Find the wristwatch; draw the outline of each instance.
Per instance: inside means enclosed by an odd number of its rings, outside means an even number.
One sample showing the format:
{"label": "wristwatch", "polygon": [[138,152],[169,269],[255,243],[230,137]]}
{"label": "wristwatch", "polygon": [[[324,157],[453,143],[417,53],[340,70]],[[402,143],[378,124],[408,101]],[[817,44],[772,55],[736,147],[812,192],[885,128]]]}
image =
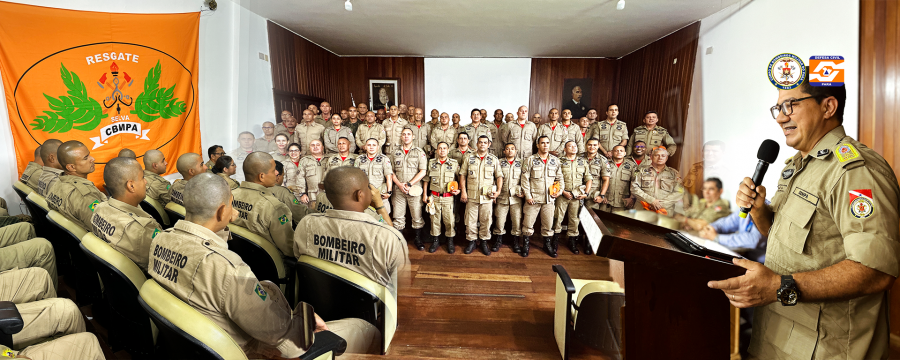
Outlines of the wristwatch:
{"label": "wristwatch", "polygon": [[799,291],[797,288],[796,283],[791,275],[781,275],[781,287],[777,293],[777,300],[780,301],[783,306],[793,306],[797,304],[799,296]]}
{"label": "wristwatch", "polygon": [[600,197],[605,199],[606,197],[606,195],[604,194],[600,194]]}
{"label": "wristwatch", "polygon": [[405,183],[405,184],[407,187],[411,187],[411,184],[408,182]]}

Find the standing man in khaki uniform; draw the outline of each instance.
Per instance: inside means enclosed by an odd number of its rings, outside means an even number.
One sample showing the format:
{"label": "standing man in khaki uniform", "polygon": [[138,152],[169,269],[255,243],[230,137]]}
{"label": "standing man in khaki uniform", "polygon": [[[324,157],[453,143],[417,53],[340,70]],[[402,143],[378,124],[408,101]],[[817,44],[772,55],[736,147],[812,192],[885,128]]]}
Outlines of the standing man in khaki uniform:
{"label": "standing man in khaki uniform", "polygon": [[374,139],[377,141],[378,147],[377,153],[381,154],[381,149],[386,140],[386,132],[381,124],[376,123],[376,117],[374,113],[370,111],[365,113],[365,118],[366,122],[358,127],[356,134],[356,143],[358,148],[362,150],[361,153],[365,153],[366,142],[370,139]]}
{"label": "standing man in khaki uniform", "polygon": [[626,154],[626,159],[630,161],[635,163],[638,167],[645,166],[649,166],[651,162],[649,154],[647,154],[648,150],[646,143],[642,140],[636,140],[634,144],[629,144],[634,151],[630,154]]}
{"label": "standing man in khaki uniform", "polygon": [[559,125],[559,111],[555,108],[550,110],[548,117],[550,121],[541,125],[538,129],[538,137],[543,136],[547,136],[550,142],[549,147],[549,153],[555,157],[559,157],[564,151],[563,146],[569,136],[568,128]]}
{"label": "standing man in khaki uniform", "polygon": [[689,230],[700,230],[717,220],[731,214],[729,202],[721,198],[723,191],[721,179],[715,178],[709,178],[703,183],[702,190],[703,198],[698,201],[691,207],[685,210],[685,217],[682,221],[682,225]]}
{"label": "standing man in khaki uniform", "polygon": [[550,138],[546,135],[538,137],[538,153],[526,158],[523,162],[521,186],[525,197],[523,231],[523,245],[520,254],[523,258],[529,256],[530,238],[534,231],[534,223],[539,215],[541,219],[541,233],[544,239],[544,248],[548,255],[556,257],[555,244],[551,243],[555,199],[560,194],[552,194],[550,187],[556,182],[560,182],[560,189],[564,188],[565,182],[558,157],[549,154],[550,144]]}
{"label": "standing man in khaki uniform", "polygon": [[[634,161],[629,158],[625,158],[625,147],[621,145],[615,145],[612,150],[612,158],[608,161],[608,165],[610,180],[608,188],[603,197],[598,201],[600,210],[608,212],[619,211],[629,209],[634,205],[635,199],[631,192],[632,180],[638,166]],[[602,191],[599,195],[604,195]]]}
{"label": "standing man in khaki uniform", "polygon": [[474,140],[477,142],[481,135],[487,136],[490,141],[493,141],[492,133],[488,125],[484,124],[481,111],[478,109],[473,109],[470,114],[470,116],[472,123],[461,128],[462,131],[468,134],[470,140]]}
{"label": "standing man in khaki uniform", "polygon": [[143,157],[144,169],[144,177],[147,183],[146,196],[151,198],[158,202],[164,207],[170,201],[169,190],[171,186],[170,182],[161,176],[166,170],[168,164],[163,153],[161,151],[153,149],[146,152]]}
{"label": "standing man in khaki uniform", "polygon": [[330,172],[325,189],[334,208],[322,213],[310,214],[299,223],[294,238],[294,249],[297,256],[306,255],[329,261],[360,274],[386,287],[393,293],[397,292],[396,283],[401,271],[408,271],[409,260],[407,243],[399,231],[387,225],[376,221],[363,211],[372,203],[372,194],[365,174],[357,168],[342,167]]}
{"label": "standing man in khaki uniform", "polygon": [[655,111],[648,111],[643,120],[644,124],[634,129],[634,131],[628,143],[629,147],[628,154],[634,152],[632,148],[638,140],[644,141],[649,148],[654,148],[660,146],[665,146],[669,152],[669,156],[673,155],[677,148],[674,140],[665,128],[656,125],[659,122],[658,115]]}
{"label": "standing man in khaki uniform", "polygon": [[[576,141],[568,140],[564,146],[565,154],[560,160],[565,186],[561,195],[555,199],[555,222],[552,243],[557,244],[561,233],[563,220],[568,219],[567,233],[569,248],[575,254],[579,254],[576,243],[579,234],[578,227],[580,222],[579,214],[583,201],[589,194],[588,190],[592,188],[593,178],[591,174],[589,162],[576,154],[578,149]],[[602,179],[597,179],[598,184]]]}
{"label": "standing man in khaki uniform", "polygon": [[500,159],[500,171],[504,180],[498,196],[496,200],[496,205],[494,210],[495,224],[493,232],[494,238],[494,244],[491,250],[497,252],[502,244],[505,233],[505,226],[507,218],[511,219],[512,252],[519,254],[520,250],[517,239],[521,234],[522,206],[522,192],[520,187],[522,170],[522,161],[516,157],[516,149],[515,144],[510,143],[505,145],[504,158]]}
{"label": "standing man in khaki uniform", "polygon": [[193,177],[205,172],[205,168],[202,161],[202,157],[198,154],[194,153],[187,153],[180,156],[179,157],[176,163],[176,168],[182,176],[182,179],[176,180],[169,189],[168,196],[171,202],[184,206],[185,190],[186,183]]}
{"label": "standing man in khaki uniform", "polygon": [[[566,131],[566,141],[573,140],[571,141],[576,141],[576,146],[578,143],[578,138],[581,133],[580,126],[578,122],[581,118],[573,118],[571,110],[566,109],[561,112],[562,120],[560,123]],[[561,157],[565,150],[565,145],[564,142],[559,152]],[[583,145],[579,148],[582,153]]]}
{"label": "standing man in khaki uniform", "polygon": [[392,154],[401,144],[401,139],[400,139],[402,131],[409,123],[409,122],[399,117],[399,113],[396,105],[392,105],[390,108],[390,118],[382,122],[382,125],[386,133],[386,141],[383,150],[385,154]]}
{"label": "standing man in khaki uniform", "polygon": [[586,135],[588,139],[596,137],[600,140],[600,151],[606,158],[612,158],[611,152],[613,147],[617,145],[627,146],[629,138],[627,124],[623,121],[617,119],[620,110],[616,104],[610,104],[607,108],[605,121],[598,121],[593,124]]}
{"label": "standing man in khaki uniform", "polygon": [[[332,107],[327,101],[323,101],[325,102],[320,103],[320,107],[321,113],[314,116],[315,122],[321,125],[326,128],[330,126],[331,118],[334,114],[331,113]],[[340,116],[341,115],[337,114],[336,115]]]}
{"label": "standing man in khaki uniform", "polygon": [[423,237],[421,233],[424,226],[424,220],[422,216],[422,195],[415,196],[409,195],[410,189],[413,185],[422,186],[421,180],[425,177],[428,159],[424,151],[420,148],[413,146],[414,135],[412,129],[407,128],[402,130],[401,137],[401,146],[392,153],[393,174],[392,180],[398,192],[392,195],[393,220],[394,227],[399,231],[403,231],[406,224],[406,211],[408,206],[415,235],[414,242],[417,248],[424,248],[422,241]]}
{"label": "standing man in khaki uniform", "polygon": [[659,147],[652,150],[651,155],[652,163],[648,166],[639,167],[633,176],[631,191],[638,201],[647,202],[650,211],[655,211],[670,216],[675,216],[674,208],[677,201],[681,200],[684,192],[681,178],[677,170],[665,165],[668,158],[668,152],[665,147]]}
{"label": "standing man in khaki uniform", "polygon": [[148,267],[151,241],[161,229],[160,225],[147,213],[138,206],[144,198],[146,193],[146,183],[144,174],[138,162],[134,159],[117,157],[109,161],[104,169],[104,182],[111,197],[109,201],[98,204],[91,219],[91,232],[108,243],[112,247],[130,259],[144,271],[148,271]]}
{"label": "standing man in khaki uniform", "polygon": [[39,195],[46,197],[49,189],[59,181],[59,177],[63,172],[63,167],[59,162],[57,155],[58,148],[63,143],[59,140],[55,139],[50,139],[41,144],[41,157],[44,164],[42,170],[38,183],[37,191]]}
{"label": "standing man in khaki uniform", "polygon": [[288,143],[296,143],[300,144],[301,140],[296,128],[298,124],[297,120],[289,110],[283,110],[281,116],[283,122],[275,127],[275,134],[285,134],[288,138]]}
{"label": "standing man in khaki uniform", "polygon": [[[238,139],[239,147],[231,151],[229,154],[232,158],[235,164],[237,169],[241,169],[243,162],[250,153],[254,152],[254,143],[255,141],[253,133],[247,131],[239,133]],[[235,175],[235,179],[239,181],[244,181],[244,175],[239,170]]]}
{"label": "standing man in khaki uniform", "polygon": [[447,143],[452,148],[456,147],[457,134],[457,130],[450,125],[450,119],[448,113],[441,113],[440,116],[439,124],[433,127],[429,136],[429,145],[434,149],[436,149],[438,143],[443,142]]}
{"label": "standing man in khaki uniform", "polygon": [[255,151],[272,152],[277,150],[277,145],[275,142],[275,124],[267,121],[262,124],[262,129],[264,134],[263,137],[257,138],[254,143],[253,147]]}
{"label": "standing man in khaki uniform", "polygon": [[334,114],[332,117],[323,136],[326,154],[333,154],[338,152],[337,144],[339,138],[346,138],[351,141],[352,145],[350,151],[355,153],[356,151],[355,139],[352,130],[348,127],[343,125],[340,115]]}
{"label": "standing man in khaki uniform", "polygon": [[90,150],[78,140],[71,140],[60,145],[57,152],[60,163],[65,170],[58,183],[49,190],[46,200],[51,210],[55,210],[86,230],[92,229],[91,219],[96,206],[103,202],[107,201],[106,195],[99,191],[93,183],[87,179],[87,175],[95,170],[94,159],[90,154]]}
{"label": "standing man in khaki uniform", "polygon": [[500,109],[496,109],[493,115],[494,117],[494,122],[485,124],[489,127],[491,134],[492,144],[491,149],[491,153],[499,158],[503,158],[504,146],[505,144],[501,143],[500,138],[500,130],[505,123],[504,120],[504,112]]}
{"label": "standing man in khaki uniform", "polygon": [[202,313],[228,333],[249,358],[299,357],[308,349],[306,330],[315,323],[315,331],[330,330],[347,341],[347,352],[365,352],[378,349],[378,331],[365,321],[358,319],[344,319],[325,323],[316,314],[311,318],[306,317],[301,307],[291,309],[279,287],[270,281],[259,281],[250,269],[237,254],[228,250],[227,243],[231,234],[225,229],[236,213],[232,206],[232,192],[223,179],[212,174],[201,174],[189,181],[187,186],[186,219],[178,221],[174,227],[159,234],[152,242],[150,276],[169,292]]}
{"label": "standing man in khaki uniform", "polygon": [[[598,205],[606,201],[610,183],[610,167],[609,160],[599,153],[599,140],[592,138],[586,142],[586,151],[584,156],[589,166],[589,171],[593,180],[590,187],[587,190],[587,197],[584,201],[584,206],[595,209],[599,209]],[[585,254],[592,256],[593,252],[585,232],[581,236],[585,250]],[[622,156],[624,156],[624,148],[622,148]],[[588,113],[595,110],[591,109]]]}
{"label": "standing man in khaki uniform", "polygon": [[[393,168],[389,157],[378,152],[380,148],[376,139],[369,139],[365,145],[366,153],[358,157],[354,163],[354,167],[360,168],[368,178],[370,184],[381,192],[382,199],[387,199],[391,197],[393,183],[391,180],[393,176]],[[390,214],[390,201],[384,201],[383,205]]]}
{"label": "standing man in khaki uniform", "polygon": [[422,108],[416,108],[412,115],[413,120],[405,127],[412,130],[414,137],[413,146],[420,148],[425,151],[426,155],[431,154],[433,150],[429,143],[429,138],[432,128],[432,126],[424,121],[424,116]]}
{"label": "standing man in khaki uniform", "polygon": [[432,244],[428,251],[430,253],[436,252],[440,245],[439,239],[442,221],[445,228],[445,235],[448,245],[448,253],[452,255],[455,251],[454,240],[456,235],[455,226],[455,215],[454,211],[455,197],[462,191],[458,190],[448,191],[448,184],[455,179],[460,167],[457,161],[448,157],[449,145],[442,141],[437,144],[435,158],[430,160],[428,164],[428,192],[430,199],[434,204],[434,212],[431,216],[431,228]]}
{"label": "standing man in khaki uniform", "polygon": [[[456,146],[450,149],[448,156],[456,161],[459,165],[461,167],[463,163],[474,150],[469,146],[470,140],[467,133],[463,131],[459,131],[455,140]],[[460,228],[456,231],[465,234],[465,217],[464,212],[465,206],[461,201],[461,197],[455,197],[456,202],[454,207],[455,215],[455,221]],[[461,186],[460,187],[461,190],[466,189]]]}
{"label": "standing man in khaki uniform", "polygon": [[308,110],[304,110],[303,115],[303,122],[297,126],[296,131],[301,149],[303,150],[302,155],[310,155],[311,144],[314,140],[318,140],[321,144],[325,127],[314,121],[312,111]]}
{"label": "standing man in khaki uniform", "polygon": [[278,175],[274,160],[269,154],[262,152],[255,152],[248,157],[243,166],[243,171],[247,178],[238,189],[233,190],[234,198],[232,206],[238,213],[237,218],[231,222],[236,225],[246,228],[251,232],[260,236],[276,246],[285,257],[294,258],[292,242],[293,234],[291,210],[273,195],[269,188],[275,186]]}
{"label": "standing man in khaki uniform", "polygon": [[321,140],[313,139],[309,144],[309,155],[304,156],[300,159],[298,167],[298,173],[296,179],[297,192],[300,194],[299,199],[302,203],[307,205],[311,208],[315,208],[315,203],[319,189],[319,185],[322,180],[325,169],[323,148]]}
{"label": "standing man in khaki uniform", "polygon": [[327,156],[324,165],[324,171],[322,175],[323,179],[327,176],[327,172],[332,169],[343,166],[352,166],[358,156],[350,151],[351,144],[351,140],[347,138],[340,138],[337,142],[338,153]]}
{"label": "standing man in khaki uniform", "polygon": [[743,277],[709,282],[710,288],[721,289],[733,305],[740,308],[756,307],[749,353],[758,358],[799,359],[883,359],[889,356],[889,290],[898,275],[899,234],[900,220],[897,203],[900,199],[900,191],[894,171],[881,155],[847,135],[842,125],[846,94],[846,87],[812,87],[808,78],[793,90],[780,90],[772,114],[788,145],[798,151],[786,161],[770,206],[765,204],[767,189],[762,186],[754,186],[750,178],[744,178],[736,197],[736,206],[752,208],[749,214],[762,236],[768,236],[765,265],[742,259],[734,263],[749,270]]}
{"label": "standing man in khaki uniform", "polygon": [[34,152],[34,160],[28,163],[26,168],[23,172],[20,178],[20,181],[36,191],[38,188],[38,181],[39,181],[43,166],[43,161],[40,155],[41,146],[38,146]]}
{"label": "standing man in khaki uniform", "polygon": [[[492,207],[502,188],[503,178],[500,168],[500,162],[498,158],[489,152],[491,142],[487,135],[481,135],[477,141],[477,152],[464,158],[460,170],[459,180],[460,188],[465,190],[461,195],[461,202],[466,203],[465,214],[466,237],[469,242],[468,246],[464,249],[464,254],[469,254],[474,250],[477,240],[481,239],[481,250],[486,256],[490,255],[489,241],[491,237]],[[473,109],[473,116],[478,111]]]}
{"label": "standing man in khaki uniform", "polygon": [[517,159],[521,160],[532,155],[532,150],[533,144],[537,136],[537,127],[535,123],[527,121],[528,111],[528,107],[523,105],[518,108],[516,121],[512,123],[505,123],[501,129],[499,139],[503,144],[513,143],[516,148],[516,153]]}

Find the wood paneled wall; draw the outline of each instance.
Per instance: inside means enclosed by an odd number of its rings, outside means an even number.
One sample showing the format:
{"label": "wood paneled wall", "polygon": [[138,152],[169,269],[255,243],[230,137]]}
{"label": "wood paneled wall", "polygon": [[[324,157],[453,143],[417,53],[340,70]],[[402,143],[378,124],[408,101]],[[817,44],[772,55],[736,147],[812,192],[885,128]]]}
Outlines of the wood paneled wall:
{"label": "wood paneled wall", "polygon": [[564,94],[563,93],[564,79],[577,78],[593,78],[592,91],[590,102],[591,107],[597,108],[602,119],[605,109],[612,99],[618,65],[619,61],[612,59],[564,58],[536,58],[532,60],[531,71],[529,109],[529,118],[535,113],[541,114],[543,122],[548,121],[548,112],[553,108],[561,109]]}
{"label": "wood paneled wall", "polygon": [[[860,0],[860,50],[859,141],[881,154],[893,168],[895,173],[900,177],[900,141],[896,138],[900,131],[900,100],[897,89],[900,78],[900,14],[900,4],[896,1],[872,0]],[[900,280],[894,284],[891,294],[891,343],[895,351],[900,351]],[[845,114],[845,119],[852,119],[854,114]]]}

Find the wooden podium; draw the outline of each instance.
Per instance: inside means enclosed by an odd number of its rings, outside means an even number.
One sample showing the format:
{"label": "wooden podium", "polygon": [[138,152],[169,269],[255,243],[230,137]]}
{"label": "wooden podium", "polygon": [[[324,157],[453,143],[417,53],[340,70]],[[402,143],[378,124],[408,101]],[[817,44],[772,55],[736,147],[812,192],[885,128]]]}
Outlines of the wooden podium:
{"label": "wooden podium", "polygon": [[[732,353],[730,323],[730,303],[721,291],[708,288],[706,283],[711,280],[721,280],[745,274],[745,269],[732,264],[682,252],[664,238],[664,234],[674,231],[656,225],[610,213],[587,209],[602,234],[596,254],[611,259],[611,273],[616,259],[624,265],[623,285],[626,299],[623,315],[624,348],[627,359],[728,359]],[[588,224],[585,228],[592,242],[597,236],[595,227],[592,235]]]}

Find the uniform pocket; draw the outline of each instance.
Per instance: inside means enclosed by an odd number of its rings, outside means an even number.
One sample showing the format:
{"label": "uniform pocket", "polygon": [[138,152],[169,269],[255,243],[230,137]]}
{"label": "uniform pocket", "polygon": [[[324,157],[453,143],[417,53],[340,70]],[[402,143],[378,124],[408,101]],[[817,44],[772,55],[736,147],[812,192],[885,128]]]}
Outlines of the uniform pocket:
{"label": "uniform pocket", "polygon": [[811,220],[816,210],[817,206],[797,196],[792,194],[779,212],[790,222],[782,225],[788,232],[778,239],[783,239],[783,244],[787,247],[799,254],[802,254],[811,229],[812,224]]}
{"label": "uniform pocket", "polygon": [[600,140],[602,142],[607,140],[608,139],[608,135],[600,135],[599,141]]}
{"label": "uniform pocket", "polygon": [[660,188],[665,191],[667,192],[671,192],[674,190],[675,186],[675,180],[661,180],[660,183]]}
{"label": "uniform pocket", "polygon": [[630,181],[631,179],[631,172],[627,171],[622,171],[620,175],[619,174],[619,179],[625,181]]}
{"label": "uniform pocket", "polygon": [[565,135],[563,134],[557,134],[553,135],[553,137],[556,142],[561,142],[564,138]]}
{"label": "uniform pocket", "polygon": [[[523,137],[524,140],[527,141],[531,142],[533,139],[533,138],[532,134],[528,133],[530,134],[525,134]],[[518,137],[520,136],[522,132],[520,131],[519,133],[514,135],[514,137]]]}

